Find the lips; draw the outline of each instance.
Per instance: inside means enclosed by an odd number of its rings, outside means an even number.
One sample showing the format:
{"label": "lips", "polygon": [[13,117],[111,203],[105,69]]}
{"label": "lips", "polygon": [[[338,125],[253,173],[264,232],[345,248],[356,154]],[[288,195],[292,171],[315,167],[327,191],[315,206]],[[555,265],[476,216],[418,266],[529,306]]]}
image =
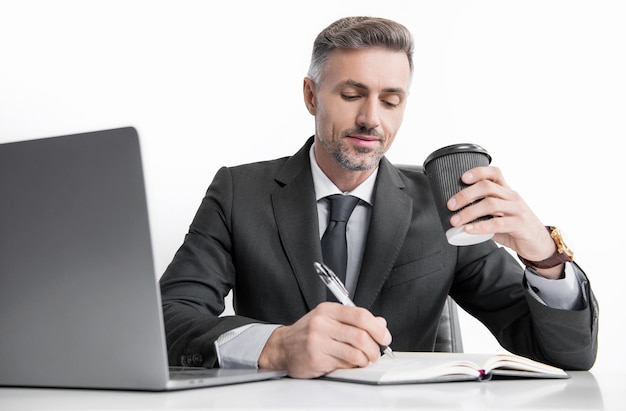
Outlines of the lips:
{"label": "lips", "polygon": [[351,138],[368,141],[378,140],[378,138],[374,136],[364,135],[350,135],[349,137]]}
{"label": "lips", "polygon": [[380,142],[378,138],[376,136],[362,135],[348,135],[347,138],[348,138],[355,144],[365,147],[371,147],[376,145]]}

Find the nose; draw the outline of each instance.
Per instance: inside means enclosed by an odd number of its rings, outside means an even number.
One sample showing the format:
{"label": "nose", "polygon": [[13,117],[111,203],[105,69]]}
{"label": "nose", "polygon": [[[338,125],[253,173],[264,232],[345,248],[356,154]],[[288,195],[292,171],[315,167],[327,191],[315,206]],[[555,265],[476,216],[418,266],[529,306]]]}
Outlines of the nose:
{"label": "nose", "polygon": [[369,129],[377,128],[380,124],[379,110],[378,101],[373,98],[365,98],[361,106],[357,118],[357,122],[359,126]]}

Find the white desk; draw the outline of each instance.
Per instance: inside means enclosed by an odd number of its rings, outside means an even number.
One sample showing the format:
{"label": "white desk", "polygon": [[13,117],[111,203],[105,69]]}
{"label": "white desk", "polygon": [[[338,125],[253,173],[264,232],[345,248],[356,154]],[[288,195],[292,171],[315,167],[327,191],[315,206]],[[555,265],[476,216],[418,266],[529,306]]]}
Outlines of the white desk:
{"label": "white desk", "polygon": [[[0,388],[0,411],[27,410],[146,410],[225,409],[319,410],[340,409],[350,410],[418,408],[424,410],[469,409],[550,409],[571,410],[626,409],[626,403],[622,402],[619,390],[626,389],[622,381],[612,379],[607,374],[606,379],[596,378],[593,372],[571,372],[572,378],[567,380],[516,380],[392,386],[373,386],[318,380],[306,380],[284,379],[165,393],[54,389]],[[607,402],[606,389],[611,391]]]}

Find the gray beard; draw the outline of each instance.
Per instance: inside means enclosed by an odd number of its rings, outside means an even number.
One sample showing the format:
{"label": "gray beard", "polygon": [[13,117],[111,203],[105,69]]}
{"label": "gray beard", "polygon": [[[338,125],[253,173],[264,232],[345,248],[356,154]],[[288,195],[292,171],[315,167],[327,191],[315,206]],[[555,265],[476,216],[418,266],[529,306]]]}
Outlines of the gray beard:
{"label": "gray beard", "polygon": [[[346,150],[342,146],[330,147],[324,141],[323,143],[325,147],[340,166],[349,171],[364,171],[369,170],[377,166],[380,160],[384,155],[380,149],[375,149],[375,158],[368,157],[369,162],[356,162],[352,161]],[[373,151],[369,150],[371,149],[361,148],[356,149],[361,153],[369,154]]]}

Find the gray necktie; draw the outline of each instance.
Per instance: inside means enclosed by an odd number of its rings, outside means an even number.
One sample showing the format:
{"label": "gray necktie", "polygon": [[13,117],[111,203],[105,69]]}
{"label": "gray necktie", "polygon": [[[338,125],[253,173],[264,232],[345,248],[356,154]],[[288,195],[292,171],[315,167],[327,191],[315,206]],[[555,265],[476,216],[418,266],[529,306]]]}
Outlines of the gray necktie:
{"label": "gray necktie", "polygon": [[330,202],[330,220],[327,228],[322,237],[321,242],[324,263],[330,267],[345,284],[346,278],[347,254],[346,227],[348,219],[359,201],[359,198],[349,195],[338,195],[332,195],[327,197]]}

